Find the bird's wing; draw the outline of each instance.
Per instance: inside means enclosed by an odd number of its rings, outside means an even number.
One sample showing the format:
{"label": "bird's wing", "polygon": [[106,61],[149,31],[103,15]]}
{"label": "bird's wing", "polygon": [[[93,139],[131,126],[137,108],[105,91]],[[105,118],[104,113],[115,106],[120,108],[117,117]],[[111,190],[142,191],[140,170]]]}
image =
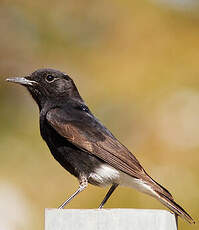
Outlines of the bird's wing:
{"label": "bird's wing", "polygon": [[120,170],[136,178],[142,179],[146,179],[146,174],[144,170],[138,161],[130,151],[118,141],[106,128],[91,115],[85,116],[80,120],[71,120],[71,118],[67,118],[67,114],[62,109],[57,108],[49,111],[46,116],[47,120],[52,127],[62,136],[77,147],[87,152],[96,156],[101,159],[115,168]]}

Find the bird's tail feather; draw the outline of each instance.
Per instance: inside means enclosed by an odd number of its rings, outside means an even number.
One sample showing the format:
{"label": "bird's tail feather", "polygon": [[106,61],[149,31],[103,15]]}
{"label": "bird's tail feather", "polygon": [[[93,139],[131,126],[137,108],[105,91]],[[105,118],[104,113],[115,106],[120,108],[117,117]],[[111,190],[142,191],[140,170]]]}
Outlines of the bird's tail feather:
{"label": "bird's tail feather", "polygon": [[190,223],[195,223],[195,222],[189,214],[179,205],[172,199],[171,199],[163,194],[159,192],[155,192],[157,193],[157,197],[156,198],[163,204],[170,209],[170,210],[178,215]]}
{"label": "bird's tail feather", "polygon": [[179,205],[175,202],[170,192],[161,185],[154,180],[147,174],[146,174],[148,177],[148,186],[149,184],[154,192],[153,194],[150,194],[154,197],[173,212],[181,217],[190,223],[195,223],[195,222],[189,214]]}

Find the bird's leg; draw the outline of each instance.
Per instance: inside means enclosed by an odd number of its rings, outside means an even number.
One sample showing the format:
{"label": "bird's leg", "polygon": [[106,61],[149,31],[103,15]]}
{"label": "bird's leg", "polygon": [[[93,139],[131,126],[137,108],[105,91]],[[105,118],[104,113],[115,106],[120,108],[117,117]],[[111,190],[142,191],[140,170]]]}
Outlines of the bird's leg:
{"label": "bird's leg", "polygon": [[63,203],[57,208],[62,209],[65,207],[66,203],[67,204],[78,194],[82,191],[88,186],[88,182],[86,177],[81,177],[79,181],[80,185],[79,183],[79,187],[78,190],[74,193]]}
{"label": "bird's leg", "polygon": [[104,205],[107,201],[116,188],[117,188],[118,184],[113,184],[109,190],[105,197],[101,203],[99,207],[99,209],[103,208]]}
{"label": "bird's leg", "polygon": [[178,215],[175,213],[174,212],[175,217],[177,230],[178,230]]}

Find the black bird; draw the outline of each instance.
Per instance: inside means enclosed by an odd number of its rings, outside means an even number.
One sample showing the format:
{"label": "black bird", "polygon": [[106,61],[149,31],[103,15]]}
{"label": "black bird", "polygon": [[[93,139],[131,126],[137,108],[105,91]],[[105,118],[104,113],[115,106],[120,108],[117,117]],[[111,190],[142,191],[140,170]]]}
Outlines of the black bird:
{"label": "black bird", "polygon": [[72,79],[67,75],[59,71],[52,69],[38,69],[29,76],[18,78],[8,78],[7,81],[21,84],[26,87],[39,107],[40,113],[40,129],[41,135],[46,142],[53,156],[65,169],[78,178],[79,182],[79,189],[60,206],[61,209],[74,198],[79,193],[87,187],[88,183],[99,186],[112,186],[99,206],[101,209],[118,185],[132,187],[155,198],[168,207],[171,211],[180,216],[190,223],[194,223],[194,221],[186,211],[175,202],[171,194],[163,187],[155,181],[148,175],[134,155],[114,137],[112,133],[100,123],[91,112],[81,97]]}

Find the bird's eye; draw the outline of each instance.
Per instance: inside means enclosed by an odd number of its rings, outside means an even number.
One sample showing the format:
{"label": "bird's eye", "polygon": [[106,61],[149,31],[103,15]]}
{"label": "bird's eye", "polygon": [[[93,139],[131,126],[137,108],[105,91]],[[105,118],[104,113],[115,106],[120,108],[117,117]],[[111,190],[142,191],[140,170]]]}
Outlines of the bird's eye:
{"label": "bird's eye", "polygon": [[56,78],[52,75],[47,75],[46,77],[46,81],[49,82],[53,82],[55,79]]}
{"label": "bird's eye", "polygon": [[84,105],[80,105],[80,108],[82,111],[89,112],[89,111],[88,107]]}

